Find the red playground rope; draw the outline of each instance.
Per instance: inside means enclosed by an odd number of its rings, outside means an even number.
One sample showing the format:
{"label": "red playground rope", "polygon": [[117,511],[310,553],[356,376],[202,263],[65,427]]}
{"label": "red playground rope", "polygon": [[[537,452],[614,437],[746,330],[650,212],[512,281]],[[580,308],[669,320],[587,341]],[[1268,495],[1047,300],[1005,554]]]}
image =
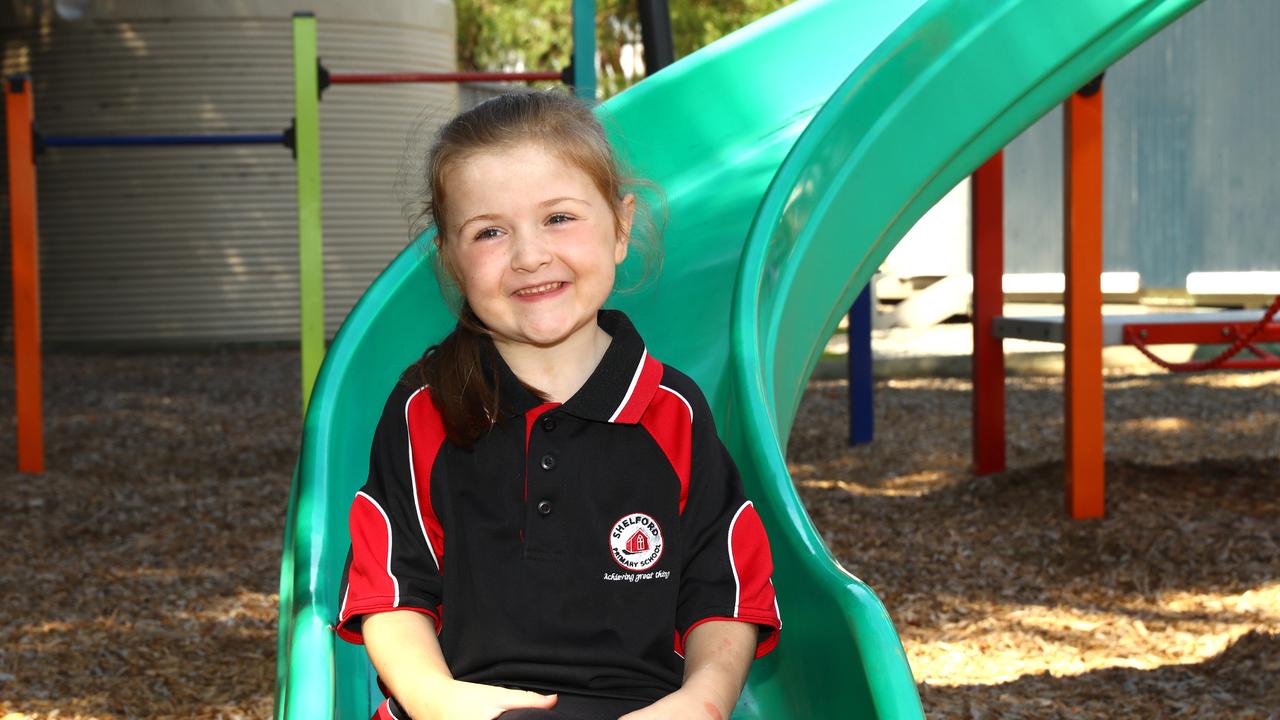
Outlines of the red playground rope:
{"label": "red playground rope", "polygon": [[[1248,366],[1257,368],[1264,367],[1280,367],[1280,357],[1266,351],[1253,344],[1254,339],[1269,325],[1280,310],[1280,296],[1279,294],[1254,327],[1244,334],[1235,333],[1239,335],[1233,344],[1217,356],[1208,360],[1177,363],[1167,361],[1154,354],[1136,329],[1127,326],[1124,331],[1124,339],[1160,367],[1173,372],[1194,372],[1214,369],[1226,366],[1228,361],[1243,350],[1247,349],[1259,359]],[[1224,327],[1224,334],[1229,329]]]}

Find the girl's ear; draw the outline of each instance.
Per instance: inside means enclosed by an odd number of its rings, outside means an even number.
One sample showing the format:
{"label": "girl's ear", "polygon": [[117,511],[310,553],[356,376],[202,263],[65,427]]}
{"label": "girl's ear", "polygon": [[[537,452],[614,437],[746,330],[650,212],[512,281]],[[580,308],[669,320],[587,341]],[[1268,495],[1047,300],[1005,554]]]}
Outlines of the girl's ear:
{"label": "girl's ear", "polygon": [[627,194],[619,201],[617,209],[617,222],[619,229],[619,234],[615,248],[615,263],[620,265],[626,257],[636,209],[636,199],[634,194]]}

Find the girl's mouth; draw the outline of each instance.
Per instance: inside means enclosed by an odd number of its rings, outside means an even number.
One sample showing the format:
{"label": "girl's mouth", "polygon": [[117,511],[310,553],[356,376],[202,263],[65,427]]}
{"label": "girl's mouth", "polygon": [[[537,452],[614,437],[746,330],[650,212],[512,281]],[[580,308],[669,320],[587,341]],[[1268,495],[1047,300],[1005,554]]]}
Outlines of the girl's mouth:
{"label": "girl's mouth", "polygon": [[536,286],[520,289],[513,294],[519,297],[534,297],[544,295],[558,290],[566,284],[562,281],[556,281]]}

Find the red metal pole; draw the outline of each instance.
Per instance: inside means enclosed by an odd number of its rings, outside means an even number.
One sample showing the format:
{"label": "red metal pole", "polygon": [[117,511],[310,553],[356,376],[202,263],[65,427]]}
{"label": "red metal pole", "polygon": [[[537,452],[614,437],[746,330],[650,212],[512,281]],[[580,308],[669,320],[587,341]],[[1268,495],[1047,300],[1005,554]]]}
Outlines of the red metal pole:
{"label": "red metal pole", "polygon": [[979,476],[1002,471],[1006,468],[1005,389],[1005,370],[1002,340],[993,334],[994,319],[1003,313],[1003,158],[1001,150],[987,160],[971,177],[972,262],[973,290],[972,427],[974,470]]}
{"label": "red metal pole", "polygon": [[20,75],[8,78],[5,84],[5,94],[12,260],[14,358],[17,418],[17,460],[19,473],[43,473],[44,467],[42,376],[36,177],[32,134],[34,111],[32,84],[29,76]]}
{"label": "red metal pole", "polygon": [[1101,282],[1103,247],[1103,98],[1100,83],[1092,94],[1075,93],[1065,102],[1064,265],[1066,279],[1064,331],[1065,355],[1065,379],[1064,384],[1066,505],[1072,519],[1100,518],[1105,510],[1104,449],[1104,417],[1102,367],[1102,303]]}
{"label": "red metal pole", "polygon": [[333,73],[328,77],[331,84],[375,84],[398,83],[438,83],[461,82],[519,82],[545,80],[562,80],[561,72],[548,71],[528,72],[473,72],[411,73]]}

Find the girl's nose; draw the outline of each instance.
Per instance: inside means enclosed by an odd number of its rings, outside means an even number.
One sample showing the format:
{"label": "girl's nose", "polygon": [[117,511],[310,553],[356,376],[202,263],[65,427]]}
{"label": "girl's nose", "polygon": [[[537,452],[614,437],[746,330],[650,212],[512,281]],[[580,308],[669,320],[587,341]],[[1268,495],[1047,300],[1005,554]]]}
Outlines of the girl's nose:
{"label": "girl's nose", "polygon": [[551,263],[551,254],[545,239],[537,231],[533,232],[517,233],[513,239],[512,246],[511,266],[513,270],[528,272],[533,272]]}

